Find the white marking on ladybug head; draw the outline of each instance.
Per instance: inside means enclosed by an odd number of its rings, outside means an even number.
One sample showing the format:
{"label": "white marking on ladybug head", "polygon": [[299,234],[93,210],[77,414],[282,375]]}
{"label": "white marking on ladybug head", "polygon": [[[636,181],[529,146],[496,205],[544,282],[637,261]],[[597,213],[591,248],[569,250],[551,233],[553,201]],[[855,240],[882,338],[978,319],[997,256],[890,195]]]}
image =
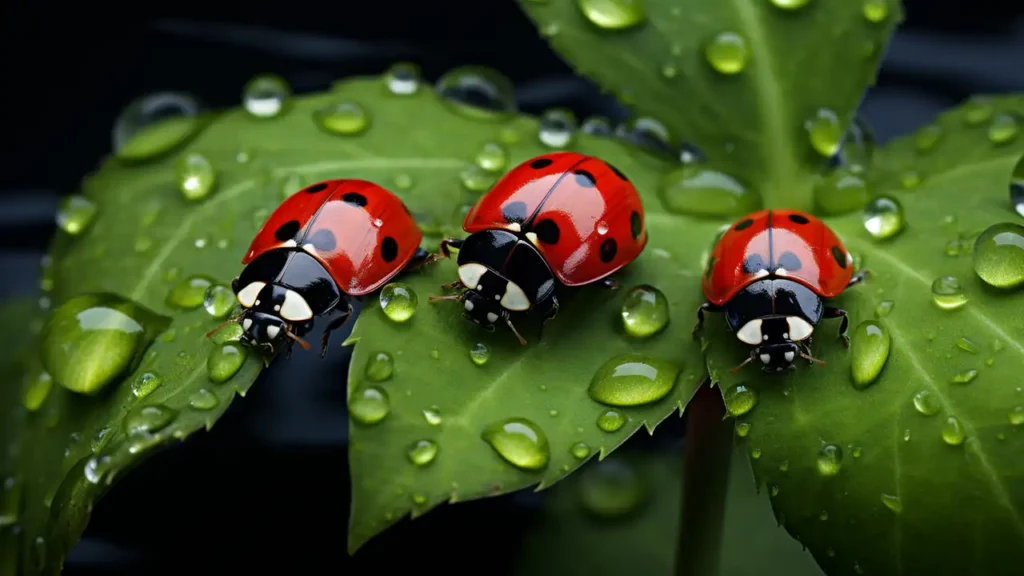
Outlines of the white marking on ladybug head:
{"label": "white marking on ladybug head", "polygon": [[770,354],[764,353],[759,356],[762,363],[766,365],[770,363],[771,359],[771,358]]}
{"label": "white marking on ladybug head", "polygon": [[488,312],[486,316],[488,322],[493,323],[497,321],[498,319],[498,315],[492,312]]}
{"label": "white marking on ladybug head", "polygon": [[812,335],[814,327],[800,317],[794,316],[787,316],[787,322],[789,326],[789,339],[793,341],[801,341],[806,339]]}
{"label": "white marking on ladybug head", "polygon": [[507,229],[514,232],[519,232],[521,231],[521,227],[520,223],[516,222],[512,222],[507,225]]}
{"label": "white marking on ladybug head", "polygon": [[280,331],[280,327],[275,325],[268,325],[266,328],[266,332],[269,339],[273,340],[277,337]]}
{"label": "white marking on ladybug head", "polygon": [[793,351],[789,351],[784,353],[784,357],[786,362],[791,362],[793,361],[795,357],[795,353]]}
{"label": "white marking on ladybug head", "polygon": [[253,320],[249,318],[247,318],[243,320],[242,324],[243,330],[247,330],[252,326]]}
{"label": "white marking on ladybug head", "polygon": [[303,250],[304,250],[308,253],[315,256],[317,253],[316,249],[313,244],[309,243],[307,243],[302,246]]}
{"label": "white marking on ladybug head", "polygon": [[763,340],[762,329],[762,319],[753,319],[747,323],[737,331],[736,335],[739,340],[750,345],[757,345]]}
{"label": "white marking on ladybug head", "polygon": [[517,311],[524,311],[530,309],[531,302],[521,288],[513,282],[509,281],[506,286],[505,292],[500,301],[501,305],[508,310]]}
{"label": "white marking on ladybug head", "polygon": [[780,267],[775,270],[775,275],[784,277],[788,275],[788,271],[784,268]]}
{"label": "white marking on ladybug head", "polygon": [[757,278],[761,278],[769,275],[769,271],[766,269],[761,269],[754,273],[754,277]]}
{"label": "white marking on ladybug head", "polygon": [[266,285],[264,282],[252,282],[236,294],[238,302],[244,307],[249,308],[253,307],[256,303],[257,298],[259,294]]}
{"label": "white marking on ladybug head", "polygon": [[464,309],[468,312],[473,310],[474,306],[473,302],[469,300],[465,300],[464,303]]}
{"label": "white marking on ladybug head", "polygon": [[480,284],[480,280],[488,271],[486,267],[481,264],[475,263],[467,263],[459,267],[458,274],[461,282],[468,288],[472,289]]}
{"label": "white marking on ladybug head", "polygon": [[313,312],[304,298],[299,294],[292,290],[287,290],[281,307],[280,314],[283,319],[290,321],[304,321],[313,318]]}
{"label": "white marking on ladybug head", "polygon": [[292,248],[297,246],[297,242],[293,239],[290,239],[284,242],[283,241],[282,247]]}
{"label": "white marking on ladybug head", "polygon": [[539,241],[536,233],[532,232],[527,232],[525,235],[529,241],[533,244],[537,246],[539,246]]}

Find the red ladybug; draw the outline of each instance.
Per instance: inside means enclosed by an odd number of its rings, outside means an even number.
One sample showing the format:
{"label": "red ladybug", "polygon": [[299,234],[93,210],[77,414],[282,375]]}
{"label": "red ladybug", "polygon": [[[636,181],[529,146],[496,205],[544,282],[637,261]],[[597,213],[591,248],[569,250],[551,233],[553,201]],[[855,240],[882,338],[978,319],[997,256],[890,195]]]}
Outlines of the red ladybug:
{"label": "red ladybug", "polygon": [[237,319],[244,329],[241,341],[273,353],[285,342],[289,350],[295,341],[308,348],[302,337],[312,328],[315,317],[335,313],[335,317],[323,332],[321,354],[326,354],[329,332],[342,326],[352,313],[351,300],[375,291],[402,270],[427,261],[430,255],[420,248],[422,233],[402,201],[384,188],[365,180],[339,179],[316,183],[292,195],[273,212],[254,239],[242,261],[246,268],[231,283],[243,310]]}
{"label": "red ladybug", "polygon": [[812,356],[809,345],[814,328],[821,319],[841,318],[839,334],[845,346],[849,346],[847,311],[823,303],[866,278],[867,270],[854,275],[852,258],[834,232],[820,220],[806,213],[790,210],[761,210],[738,220],[718,239],[710,255],[701,284],[707,301],[698,309],[695,338],[703,326],[705,312],[724,312],[727,323],[741,341],[754,347],[748,359],[733,370],[759,359],[765,372],[779,372],[791,366],[797,355],[811,362],[824,363]]}
{"label": "red ladybug", "polygon": [[471,209],[464,221],[464,231],[471,233],[463,240],[451,238],[441,241],[440,250],[444,257],[450,256],[450,247],[458,250],[458,280],[444,287],[461,289],[460,294],[432,299],[461,301],[467,318],[492,331],[499,320],[508,326],[522,343],[526,343],[512,323],[512,316],[529,312],[540,315],[545,322],[555,317],[559,307],[559,286],[575,287],[597,282],[613,289],[617,284],[609,276],[635,259],[645,247],[647,240],[643,207],[637,191],[624,174],[601,159],[572,152],[558,152],[535,157],[517,166],[504,176]]}

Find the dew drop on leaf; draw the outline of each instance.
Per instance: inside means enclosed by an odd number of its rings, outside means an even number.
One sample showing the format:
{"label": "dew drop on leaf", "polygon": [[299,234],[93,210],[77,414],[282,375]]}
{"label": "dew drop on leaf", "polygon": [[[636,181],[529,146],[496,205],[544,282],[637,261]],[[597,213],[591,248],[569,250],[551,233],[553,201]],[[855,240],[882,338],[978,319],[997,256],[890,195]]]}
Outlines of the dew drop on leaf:
{"label": "dew drop on leaf", "polygon": [[962,424],[959,419],[954,416],[948,416],[943,425],[941,431],[941,437],[946,444],[953,446],[961,445],[965,439],[965,434]]}
{"label": "dew drop on leaf", "polygon": [[994,110],[990,99],[983,97],[973,97],[964,106],[966,123],[970,126],[977,126],[987,121],[992,117]]}
{"label": "dew drop on leaf", "polygon": [[862,13],[865,19],[872,23],[881,23],[885,21],[889,13],[888,0],[862,0]]}
{"label": "dew drop on leaf", "polygon": [[868,185],[862,176],[847,168],[839,168],[824,178],[815,186],[814,193],[815,206],[818,212],[828,215],[839,215],[862,209],[868,201],[870,195]]}
{"label": "dew drop on leaf", "polygon": [[21,503],[22,483],[14,476],[8,476],[0,486],[0,528],[15,525],[19,518],[19,512],[21,508]]}
{"label": "dew drop on leaf", "polygon": [[1020,121],[1018,117],[1009,113],[1002,113],[995,116],[990,123],[988,130],[988,138],[993,144],[1000,145],[1008,143],[1014,140],[1020,132]]}
{"label": "dew drop on leaf", "polygon": [[582,470],[578,486],[580,502],[586,511],[602,518],[619,518],[628,515],[639,508],[646,500],[647,490],[636,470],[627,460],[613,456],[599,463],[586,467]]}
{"label": "dew drop on leaf", "polygon": [[212,349],[207,359],[207,369],[210,380],[216,383],[221,383],[225,382],[234,376],[243,365],[247,356],[247,352],[245,348],[239,344],[233,343],[225,343]]}
{"label": "dew drop on leaf", "polygon": [[76,194],[65,197],[60,201],[56,215],[56,223],[59,228],[70,235],[78,235],[85,231],[94,220],[98,210],[95,203],[81,195]]}
{"label": "dew drop on leaf", "polygon": [[1009,423],[1013,426],[1019,426],[1024,425],[1024,406],[1017,406],[1008,413],[1008,417]]}
{"label": "dew drop on leaf", "polygon": [[606,410],[599,415],[597,419],[598,428],[605,432],[615,432],[622,428],[626,420],[623,414],[615,410]]}
{"label": "dew drop on leaf", "polygon": [[826,477],[835,476],[840,473],[843,457],[843,453],[841,447],[833,444],[825,444],[819,451],[816,460],[816,467],[819,474]]}
{"label": "dew drop on leaf", "polygon": [[418,91],[422,81],[420,68],[416,64],[409,62],[399,62],[389,67],[384,77],[388,91],[396,95],[410,95],[414,94]]}
{"label": "dew drop on leaf", "polygon": [[876,239],[888,239],[898,234],[905,227],[904,213],[901,203],[892,196],[876,196],[865,206],[862,217],[864,226],[870,235]]}
{"label": "dew drop on leaf", "polygon": [[872,320],[865,320],[854,329],[851,338],[851,376],[854,387],[858,389],[865,389],[877,380],[890,355],[891,337],[887,328],[879,322]]}
{"label": "dew drop on leaf", "polygon": [[922,179],[921,173],[919,171],[912,169],[904,170],[900,175],[900,183],[904,190],[911,190],[920,186]]}
{"label": "dew drop on leaf", "polygon": [[549,462],[550,452],[547,437],[540,427],[526,418],[514,417],[487,426],[482,434],[482,438],[505,460],[516,467],[527,470],[539,470],[545,468]]}
{"label": "dew drop on leaf", "polygon": [[425,466],[433,462],[438,453],[438,445],[434,442],[430,440],[419,440],[412,445],[407,452],[407,456],[410,461],[417,466]]}
{"label": "dew drop on leaf", "polygon": [[143,161],[163,154],[179,147],[202,127],[199,118],[200,105],[191,95],[180,93],[165,92],[148,95],[131,102],[119,115],[112,131],[112,145],[115,155],[122,160],[131,161]]}
{"label": "dew drop on leaf", "polygon": [[577,6],[586,19],[598,28],[606,30],[620,30],[636,27],[646,19],[646,12],[644,6],[644,0],[576,0]]}
{"label": "dew drop on leaf", "polygon": [[158,388],[162,385],[163,380],[160,376],[152,372],[144,372],[136,377],[131,384],[131,389],[134,396],[140,399],[147,397]]}
{"label": "dew drop on leaf", "polygon": [[753,447],[752,449],[751,447],[750,454],[751,458],[756,460],[761,458],[762,454],[762,453],[761,449],[757,447]]}
{"label": "dew drop on leaf", "polygon": [[473,363],[479,366],[486,364],[490,357],[490,350],[484,343],[476,343],[470,348],[469,356]]}
{"label": "dew drop on leaf", "polygon": [[796,10],[807,6],[811,0],[771,0],[771,3],[777,8],[785,10]]}
{"label": "dew drop on leaf", "polygon": [[957,373],[951,378],[952,383],[959,384],[966,384],[972,382],[978,376],[979,372],[974,369],[969,369]]}
{"label": "dew drop on leaf", "polygon": [[586,443],[582,442],[577,442],[572,445],[570,449],[571,455],[578,460],[582,460],[588,457],[591,453],[591,449]]}
{"label": "dew drop on leaf", "polygon": [[876,317],[880,318],[884,318],[889,316],[893,310],[895,306],[895,302],[891,300],[882,300],[876,304],[875,309],[875,313]]}
{"label": "dew drop on leaf", "polygon": [[727,174],[699,165],[684,165],[669,173],[663,180],[659,191],[661,200],[666,210],[676,214],[696,216],[727,216],[743,214],[756,210],[761,207],[761,198],[738,181]]}
{"label": "dew drop on leaf", "polygon": [[212,392],[204,388],[200,388],[189,395],[189,405],[194,409],[202,411],[206,411],[214,409],[219,403],[217,396]]}
{"label": "dew drop on leaf", "polygon": [[367,361],[365,368],[365,374],[368,379],[375,382],[379,382],[387,380],[392,376],[394,369],[394,359],[389,353],[381,351],[371,354]]}
{"label": "dew drop on leaf", "polygon": [[916,410],[921,414],[925,416],[932,416],[938,413],[941,408],[941,402],[935,393],[927,389],[922,389],[915,394],[913,398],[913,403]]}
{"label": "dew drop on leaf", "polygon": [[53,380],[48,372],[40,370],[28,379],[22,397],[24,408],[30,412],[38,411],[48,398],[53,388]]}
{"label": "dew drop on leaf", "polygon": [[213,280],[205,276],[195,275],[184,279],[178,282],[171,290],[167,299],[167,303],[171,306],[183,309],[195,309],[204,304],[206,297],[207,290],[213,285]]}
{"label": "dew drop on leaf", "polygon": [[952,257],[956,257],[960,255],[963,249],[963,243],[958,239],[954,239],[947,242],[945,246],[944,251],[946,255]]}
{"label": "dew drop on leaf", "polygon": [[742,437],[747,437],[749,434],[751,428],[751,424],[746,422],[741,422],[736,424],[735,431],[737,436]]}
{"label": "dew drop on leaf", "polygon": [[506,117],[515,112],[517,108],[513,84],[507,77],[489,67],[467,66],[453,69],[441,76],[434,87],[449,108],[463,116],[476,119],[499,118]]}
{"label": "dew drop on leaf", "polygon": [[941,139],[943,135],[943,130],[941,126],[937,124],[930,124],[921,128],[915,133],[914,138],[915,148],[918,152],[923,153],[929,152],[933,150]]}
{"label": "dew drop on leaf", "polygon": [[740,35],[734,32],[726,31],[715,36],[705,47],[705,57],[709,64],[718,72],[724,74],[737,74],[745,68],[750,56],[749,48],[745,39]]}
{"label": "dew drop on leaf", "polygon": [[605,362],[593,375],[588,391],[591,398],[606,405],[617,406],[637,406],[655,402],[665,397],[672,389],[681,367],[669,362],[637,353],[630,353],[615,357]]}
{"label": "dew drop on leaf", "polygon": [[485,192],[490,189],[497,179],[497,174],[488,171],[477,164],[467,164],[465,168],[459,174],[460,180],[464,188],[470,192],[480,193]]}
{"label": "dew drop on leaf", "polygon": [[216,180],[216,171],[210,161],[200,153],[188,153],[179,158],[176,165],[176,182],[179,191],[186,200],[197,201],[208,197],[215,188]]}
{"label": "dew drop on leaf", "polygon": [[1024,217],[1024,178],[1020,178],[1010,183],[1009,192],[1011,208],[1020,216]]}
{"label": "dew drop on leaf", "polygon": [[870,165],[875,146],[875,139],[874,130],[863,116],[856,115],[845,133],[839,152],[830,158],[830,164],[845,166],[853,172],[860,173]]}
{"label": "dew drop on leaf", "polygon": [[965,305],[968,300],[958,279],[954,276],[942,276],[933,281],[931,288],[931,294],[933,302],[940,308],[944,310],[955,310]]}
{"label": "dew drop on leaf", "polygon": [[405,322],[414,316],[418,302],[418,296],[411,286],[398,282],[387,284],[381,291],[379,297],[380,306],[386,317],[391,321],[400,323]]}
{"label": "dew drop on leaf", "polygon": [[480,168],[490,172],[500,172],[504,170],[508,163],[508,151],[499,143],[489,142],[484,144],[475,156],[475,162]]}
{"label": "dew drop on leaf", "polygon": [[662,122],[652,117],[642,116],[621,124],[616,127],[615,133],[617,137],[638,147],[655,152],[671,156],[675,154],[671,143],[672,139],[668,129]]}
{"label": "dew drop on leaf", "polygon": [[240,323],[236,322],[231,322],[221,327],[212,335],[211,339],[214,344],[224,344],[230,342],[238,342],[243,334],[243,329]]}
{"label": "dew drop on leaf", "polygon": [[563,148],[569,146],[573,141],[577,128],[577,122],[575,117],[569,110],[558,108],[546,110],[541,116],[538,131],[538,139],[545,146],[551,148]]}
{"label": "dew drop on leaf", "polygon": [[625,333],[636,338],[647,338],[663,330],[669,324],[669,310],[668,299],[661,291],[651,285],[640,285],[631,289],[624,299],[620,312]]}
{"label": "dew drop on leaf", "polygon": [[124,432],[129,435],[136,434],[150,434],[158,432],[170,424],[176,416],[176,411],[168,407],[157,404],[158,405],[141,406],[134,409],[126,415],[124,423]]}
{"label": "dew drop on leaf", "polygon": [[243,87],[242,98],[243,107],[250,116],[263,119],[277,117],[284,112],[291,96],[291,89],[288,83],[280,76],[269,74],[262,74],[253,78]]}
{"label": "dew drop on leaf", "polygon": [[696,146],[688,142],[684,142],[680,145],[678,157],[681,164],[687,165],[699,163],[705,161],[705,157],[702,151]]}
{"label": "dew drop on leaf", "polygon": [[423,415],[427,423],[432,426],[438,426],[443,423],[443,419],[441,415],[440,410],[436,405],[423,410]]}
{"label": "dew drop on leaf", "polygon": [[988,227],[975,241],[973,252],[974,269],[979,278],[991,286],[1003,289],[1014,289],[1024,285],[1024,225],[1012,223],[1000,223]]}
{"label": "dew drop on leaf", "polygon": [[805,121],[805,126],[811,146],[822,156],[829,158],[834,156],[839,150],[844,134],[838,117],[832,109],[820,108],[813,117]]}
{"label": "dew drop on leaf", "polygon": [[964,337],[959,337],[956,341],[957,347],[963,350],[972,354],[977,354],[978,350],[977,346],[970,340]]}
{"label": "dew drop on leaf", "polygon": [[580,131],[585,134],[601,137],[606,137],[612,135],[612,128],[611,124],[607,118],[598,116],[594,116],[586,119],[580,126]]}
{"label": "dew drop on leaf", "polygon": [[207,313],[212,317],[216,319],[222,319],[227,317],[234,308],[236,300],[234,292],[225,286],[214,284],[208,287],[204,295],[204,300],[203,305]]}
{"label": "dew drop on leaf", "polygon": [[369,425],[378,423],[390,413],[390,403],[388,394],[384,389],[374,386],[370,386],[361,389],[352,395],[348,404],[349,413],[358,422]]}
{"label": "dew drop on leaf", "polygon": [[890,510],[898,514],[903,511],[903,505],[900,497],[884,493],[882,493],[880,498],[882,503]]}
{"label": "dew drop on leaf", "polygon": [[356,135],[366,131],[371,121],[370,115],[362,106],[351,100],[343,100],[322,107],[314,112],[314,120],[319,127],[329,133],[346,136]]}
{"label": "dew drop on leaf", "polygon": [[736,417],[740,416],[749,412],[757,405],[758,397],[755,390],[743,384],[739,384],[726,391],[723,396],[726,410],[731,416]]}

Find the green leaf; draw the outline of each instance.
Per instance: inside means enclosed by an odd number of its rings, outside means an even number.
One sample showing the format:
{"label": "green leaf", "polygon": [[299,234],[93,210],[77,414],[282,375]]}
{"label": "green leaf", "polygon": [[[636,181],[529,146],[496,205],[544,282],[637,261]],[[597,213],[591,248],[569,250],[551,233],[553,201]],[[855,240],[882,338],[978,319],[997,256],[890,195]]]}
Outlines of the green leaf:
{"label": "green leaf", "polygon": [[[575,68],[615,94],[642,115],[651,116],[663,122],[676,137],[697,145],[716,166],[760,192],[764,205],[811,209],[812,177],[823,158],[811,145],[805,124],[822,110],[835,121],[834,134],[824,139],[826,149],[838,143],[838,138],[850,121],[885,52],[890,33],[903,16],[900,1],[760,0],[552,0],[548,2],[520,0],[520,4],[555,48]],[[709,62],[708,50],[723,33],[743,41],[747,58],[734,74],[719,73]],[[864,16],[868,5],[884,8],[885,15],[875,23]],[[623,18],[623,6],[644,12],[642,20]],[[637,20],[635,25],[609,30],[611,24]],[[783,5],[803,7],[784,10]]]}
{"label": "green leaf", "polygon": [[[1018,574],[1024,555],[1024,427],[1018,417],[1024,406],[1024,291],[991,289],[975,274],[971,250],[976,236],[990,225],[1021,220],[1010,208],[1007,181],[1024,152],[1024,137],[994,145],[988,135],[994,118],[1004,113],[1024,114],[1024,100],[1017,96],[990,100],[988,117],[978,120],[975,104],[948,112],[934,122],[939,127],[897,140],[882,149],[874,191],[895,197],[904,207],[906,224],[901,233],[884,241],[872,239],[857,214],[827,221],[872,274],[867,281],[846,291],[836,304],[849,312],[854,345],[849,351],[838,342],[838,321],[824,321],[818,326],[812,351],[828,365],[811,367],[802,362],[785,376],[763,375],[752,365],[734,374],[728,370],[745,358],[748,349],[725,331],[723,320],[714,317],[706,334],[708,367],[727,398],[741,383],[757,394],[757,406],[738,419],[750,428],[744,440],[759,481],[779,493],[773,500],[777,517],[812,553],[829,575],[864,573]],[[874,362],[858,345],[855,327],[873,321],[889,334],[889,352],[879,377],[862,390],[853,385],[854,368],[861,377]],[[933,280],[948,275],[956,277],[968,302],[958,309],[939,309],[931,295]],[[905,191],[903,174],[913,169],[920,176],[921,185]]]}

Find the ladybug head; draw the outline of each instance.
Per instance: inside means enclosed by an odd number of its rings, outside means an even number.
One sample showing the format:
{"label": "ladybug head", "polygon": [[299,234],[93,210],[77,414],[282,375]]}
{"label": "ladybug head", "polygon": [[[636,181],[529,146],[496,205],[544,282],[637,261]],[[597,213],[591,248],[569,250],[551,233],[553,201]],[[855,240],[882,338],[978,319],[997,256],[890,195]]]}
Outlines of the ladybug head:
{"label": "ladybug head", "polygon": [[811,337],[814,327],[804,319],[797,316],[783,316],[779,315],[752,319],[743,326],[736,334],[741,341],[754,346],[748,362],[759,362],[764,372],[781,372],[791,367],[796,358],[804,356],[799,343]]}
{"label": "ladybug head", "polygon": [[480,264],[471,262],[459,265],[459,275],[462,291],[459,295],[440,297],[432,297],[430,301],[447,300],[457,300],[462,304],[464,317],[490,331],[494,331],[496,325],[500,323],[508,326],[523,345],[527,341],[518,333],[511,321],[511,313],[529,310],[531,303],[520,286]]}
{"label": "ladybug head", "polygon": [[244,344],[262,349],[271,354],[280,349],[290,339],[297,342],[305,348],[309,345],[294,333],[293,325],[300,325],[312,321],[313,312],[303,296],[295,291],[279,285],[260,282],[253,282],[237,291],[237,299],[244,309],[238,319],[243,329],[243,333],[240,340]]}

